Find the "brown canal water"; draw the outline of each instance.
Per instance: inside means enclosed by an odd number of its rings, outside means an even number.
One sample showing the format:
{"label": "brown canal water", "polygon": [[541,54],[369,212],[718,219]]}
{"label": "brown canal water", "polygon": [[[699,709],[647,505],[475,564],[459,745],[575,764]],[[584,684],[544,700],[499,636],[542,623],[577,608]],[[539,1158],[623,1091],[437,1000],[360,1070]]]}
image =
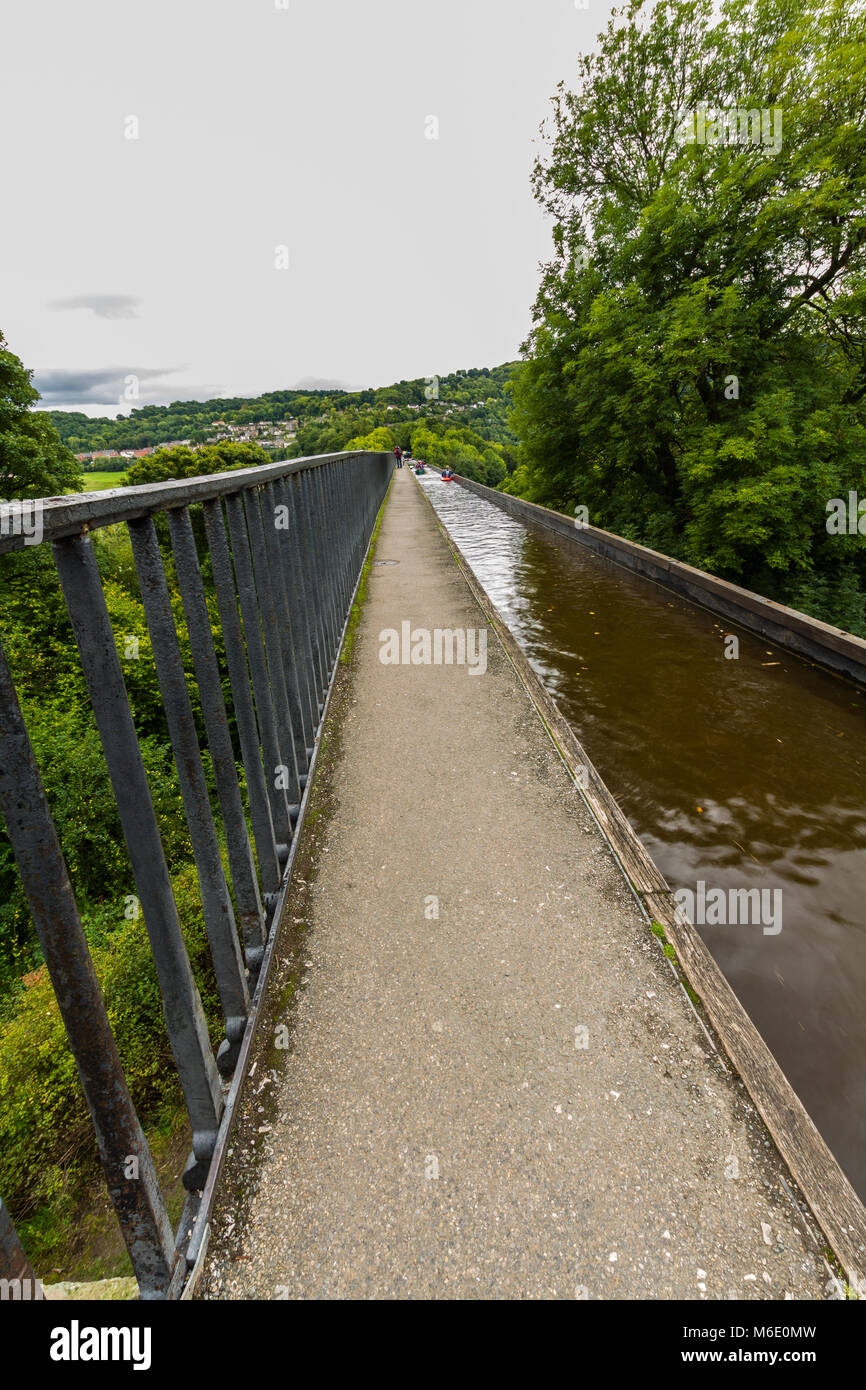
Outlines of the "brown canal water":
{"label": "brown canal water", "polygon": [[[698,925],[698,930],[856,1189],[866,1199],[866,696],[854,685],[774,647],[770,643],[547,531],[529,528],[462,488],[429,475],[421,483],[482,584],[672,887],[697,891],[765,889],[782,914],[736,925]],[[725,636],[739,637],[739,659],[725,658]]]}

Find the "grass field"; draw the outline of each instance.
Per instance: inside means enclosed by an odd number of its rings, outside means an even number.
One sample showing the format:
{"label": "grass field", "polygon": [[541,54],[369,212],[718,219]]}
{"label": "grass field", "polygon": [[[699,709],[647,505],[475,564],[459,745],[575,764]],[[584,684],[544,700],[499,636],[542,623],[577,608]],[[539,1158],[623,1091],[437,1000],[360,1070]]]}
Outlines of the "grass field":
{"label": "grass field", "polygon": [[113,487],[120,487],[124,481],[125,473],[119,472],[96,471],[83,474],[84,482],[83,491],[92,491],[101,490]]}

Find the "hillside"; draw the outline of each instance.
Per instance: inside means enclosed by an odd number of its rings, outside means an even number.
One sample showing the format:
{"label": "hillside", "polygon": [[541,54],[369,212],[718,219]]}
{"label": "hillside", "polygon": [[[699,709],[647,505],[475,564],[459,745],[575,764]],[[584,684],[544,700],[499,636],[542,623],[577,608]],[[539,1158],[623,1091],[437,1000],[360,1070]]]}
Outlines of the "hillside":
{"label": "hillside", "polygon": [[213,444],[225,441],[255,443],[277,457],[292,457],[338,450],[384,428],[384,446],[410,446],[414,434],[421,429],[423,439],[451,437],[453,445],[463,444],[481,455],[493,449],[502,463],[502,476],[514,470],[516,439],[507,422],[510,400],[509,384],[517,364],[509,363],[497,367],[461,370],[440,378],[405,380],[383,387],[357,391],[295,389],[266,393],[256,398],[238,397],[205,401],[177,401],[168,406],[147,405],[134,409],[129,416],[90,418],[79,412],[46,411],[67,447],[78,456],[84,471],[127,468],[132,450],[139,456],[160,446]]}

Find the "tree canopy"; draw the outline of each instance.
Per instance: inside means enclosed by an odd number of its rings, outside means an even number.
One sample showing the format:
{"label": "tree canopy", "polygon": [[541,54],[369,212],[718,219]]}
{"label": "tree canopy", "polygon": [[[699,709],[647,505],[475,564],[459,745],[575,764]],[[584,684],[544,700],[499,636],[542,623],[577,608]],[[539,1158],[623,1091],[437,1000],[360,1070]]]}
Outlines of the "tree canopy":
{"label": "tree canopy", "polygon": [[710,0],[634,0],[612,18],[594,53],[580,59],[574,92],[560,84],[532,180],[536,198],[553,220],[554,256],[543,271],[512,421],[521,442],[521,464],[508,487],[549,505],[587,505],[591,521],[855,630],[865,631],[866,541],[859,535],[827,535],[827,502],[857,489],[866,495],[866,333],[866,24],[862,0],[725,0],[716,19]]}
{"label": "tree canopy", "polygon": [[9,350],[4,336],[0,330],[0,498],[7,500],[58,495],[80,488],[80,469],[72,454],[62,443],[56,429],[46,415],[31,409],[40,396],[31,383],[32,372],[26,369],[19,358]]}

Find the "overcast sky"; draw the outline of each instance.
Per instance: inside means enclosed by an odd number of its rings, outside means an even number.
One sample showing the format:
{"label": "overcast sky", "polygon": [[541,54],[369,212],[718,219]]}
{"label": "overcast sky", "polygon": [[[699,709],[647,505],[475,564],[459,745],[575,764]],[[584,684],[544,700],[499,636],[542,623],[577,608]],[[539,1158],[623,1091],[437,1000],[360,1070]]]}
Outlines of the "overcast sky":
{"label": "overcast sky", "polygon": [[[131,406],[119,400],[129,374],[140,379],[140,403],[261,392],[319,380],[358,387],[512,360],[528,328],[540,262],[550,254],[550,228],[532,199],[529,182],[537,132],[558,81],[573,82],[578,52],[588,50],[609,18],[608,0],[487,0],[268,0],[35,0],[5,7],[0,22],[0,327],[43,391],[44,405],[112,415]],[[280,246],[288,247],[288,270],[275,266]]]}

